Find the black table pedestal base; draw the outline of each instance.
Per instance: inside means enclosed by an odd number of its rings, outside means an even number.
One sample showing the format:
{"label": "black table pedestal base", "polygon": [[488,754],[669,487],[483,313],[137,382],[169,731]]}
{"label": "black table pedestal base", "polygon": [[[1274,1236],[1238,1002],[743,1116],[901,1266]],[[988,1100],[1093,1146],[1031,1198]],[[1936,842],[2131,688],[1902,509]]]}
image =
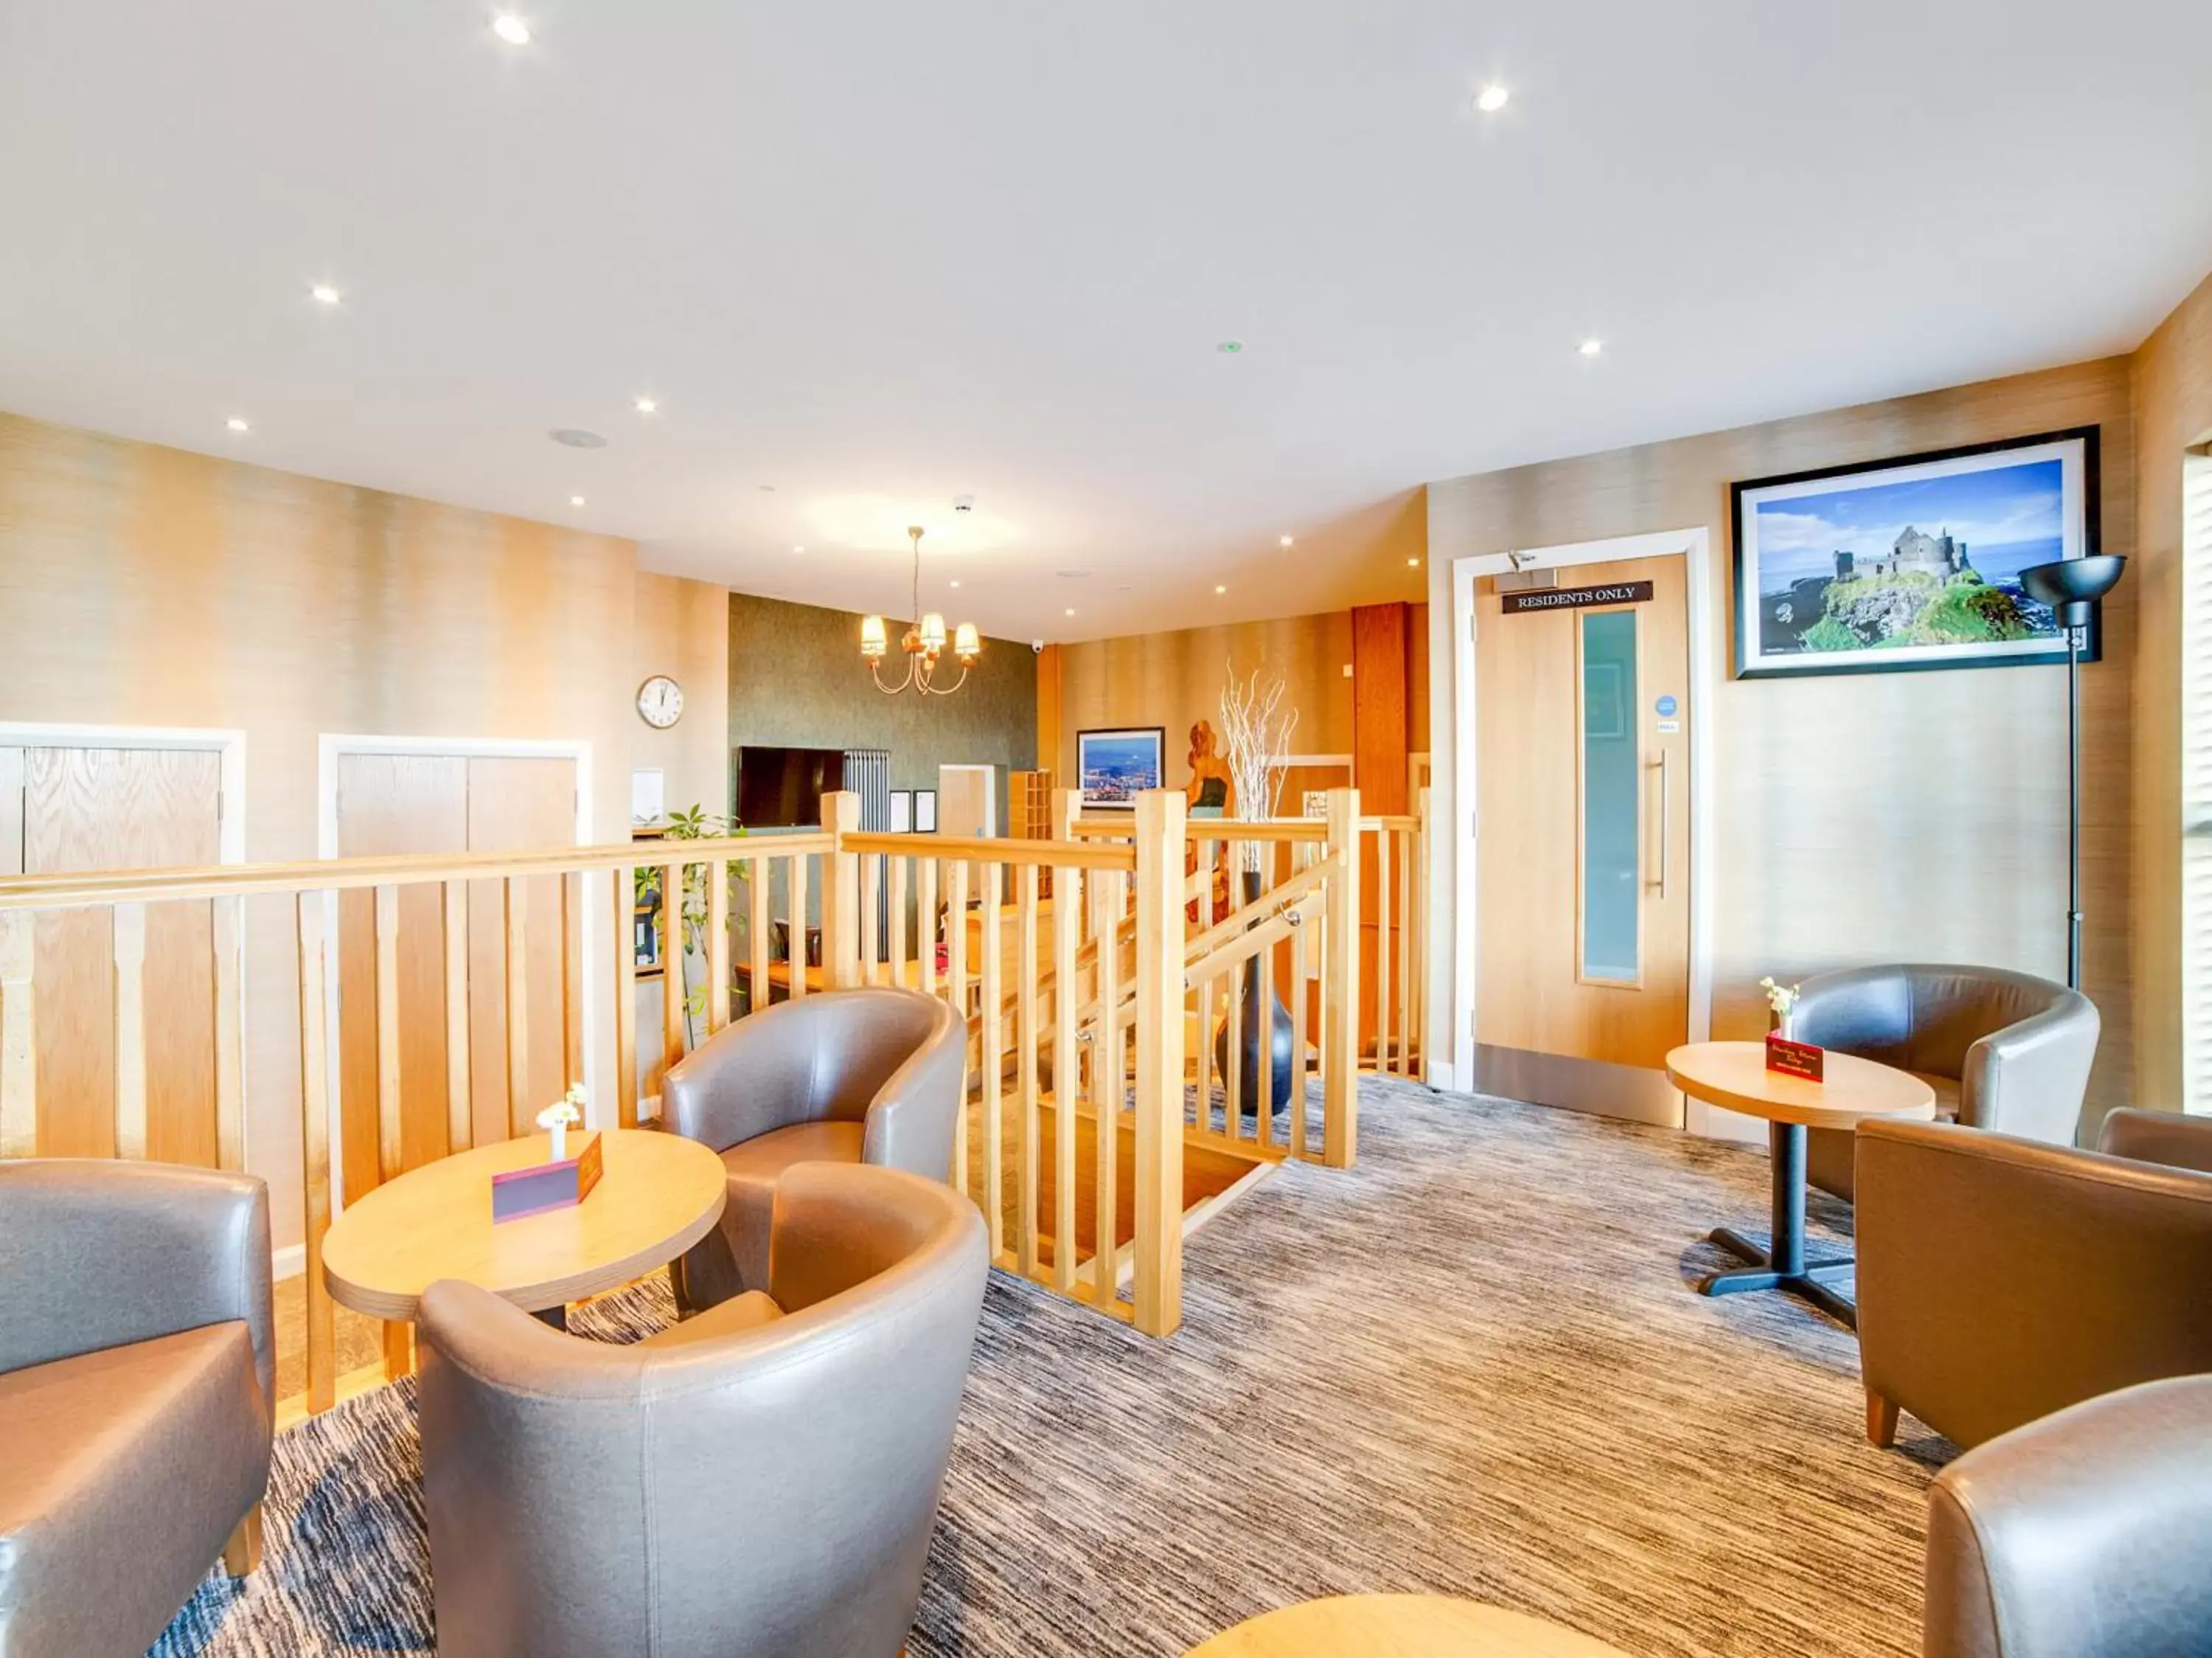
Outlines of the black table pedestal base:
{"label": "black table pedestal base", "polygon": [[1718,1228],[1709,1234],[1709,1240],[1750,1265],[1745,1268],[1727,1270],[1709,1275],[1698,1286],[1704,1295],[1715,1295],[1778,1289],[1798,1296],[1855,1331],[1856,1308],[1828,1286],[1829,1281],[1851,1272],[1854,1263],[1849,1259],[1808,1265],[1805,1250],[1805,1128],[1800,1125],[1776,1122],[1771,1125],[1772,1197],[1771,1245],[1765,1251],[1731,1228]]}

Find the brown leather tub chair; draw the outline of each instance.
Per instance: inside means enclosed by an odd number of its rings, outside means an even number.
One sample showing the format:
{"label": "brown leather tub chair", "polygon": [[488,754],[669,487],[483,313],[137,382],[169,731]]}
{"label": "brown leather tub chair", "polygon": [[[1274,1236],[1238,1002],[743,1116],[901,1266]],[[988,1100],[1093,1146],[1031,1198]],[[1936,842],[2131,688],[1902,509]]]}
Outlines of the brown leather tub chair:
{"label": "brown leather tub chair", "polygon": [[2108,1118],[2098,1152],[2075,1150],[1942,1124],[1869,1120],[1857,1130],[1856,1283],[1859,1333],[1870,1439],[1890,1443],[1899,1406],[1966,1448],[2083,1400],[2154,1379],[2212,1371],[2212,1120],[2127,1110]]}
{"label": "brown leather tub chair", "polygon": [[0,1163],[0,1654],[93,1658],[142,1658],[219,1557],[237,1576],[255,1564],[271,1452],[273,1404],[270,1236],[266,1189],[258,1178],[143,1162],[28,1159]]}
{"label": "brown leather tub chair", "polygon": [[[1872,966],[1817,975],[1804,980],[1792,1030],[1796,1039],[1918,1074],[1936,1089],[1938,1115],[1972,1126],[2063,1145],[2073,1145],[2101,1026],[2094,1004],[2079,992],[2039,977],[1994,968],[1924,964]],[[1848,1131],[1814,1129],[1808,1134],[1808,1178],[1811,1185],[1849,1201],[1854,1193],[1853,1141]]]}
{"label": "brown leather tub chair", "polygon": [[966,1029],[947,1003],[915,991],[884,987],[818,993],[763,1009],[731,1024],[671,1070],[663,1083],[663,1126],[715,1149],[728,1171],[728,1202],[718,1229],[686,1253],[672,1273],[680,1306],[689,1312],[766,1286],[772,1196],[779,1173],[797,1161],[826,1161],[887,1165],[942,1181],[951,1175],[954,1130],[965,1085]]}
{"label": "brown leather tub chair", "polygon": [[1923,1650],[1928,1658],[2200,1658],[2212,1644],[2212,1375],[2150,1382],[2082,1403],[2005,1435],[1951,1464],[1931,1489]]}
{"label": "brown leather tub chair", "polygon": [[907,1636],[918,1597],[988,1271],[986,1235],[979,1211],[951,1188],[897,1170],[813,1163],[787,1170],[775,1192],[768,1292],[749,1292],[635,1346],[605,1344],[560,1333],[480,1288],[450,1280],[430,1286],[422,1300],[420,1427],[440,1651],[452,1658],[891,1658]]}

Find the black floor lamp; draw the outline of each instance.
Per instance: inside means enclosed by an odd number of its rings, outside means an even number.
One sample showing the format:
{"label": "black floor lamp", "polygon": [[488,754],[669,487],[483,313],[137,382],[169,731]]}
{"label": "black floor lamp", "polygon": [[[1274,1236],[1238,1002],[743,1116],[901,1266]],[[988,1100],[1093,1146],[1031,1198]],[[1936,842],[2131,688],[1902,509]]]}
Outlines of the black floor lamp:
{"label": "black floor lamp", "polygon": [[2068,638],[2068,704],[2069,828],[2069,881],[2068,916],[2068,986],[2080,988],[2081,956],[2079,670],[2081,638],[2102,600],[2120,581],[2127,560],[2120,555],[2094,555],[2029,567],[2020,573],[2026,592],[2053,610]]}

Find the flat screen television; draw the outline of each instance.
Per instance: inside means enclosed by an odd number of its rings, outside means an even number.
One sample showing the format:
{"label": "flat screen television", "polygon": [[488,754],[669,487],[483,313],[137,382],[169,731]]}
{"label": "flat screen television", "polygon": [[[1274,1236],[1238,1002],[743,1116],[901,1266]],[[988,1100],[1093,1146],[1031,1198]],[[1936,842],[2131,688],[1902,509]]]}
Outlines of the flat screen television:
{"label": "flat screen television", "polygon": [[822,797],[843,787],[843,753],[841,750],[746,745],[737,748],[736,816],[748,828],[820,826]]}

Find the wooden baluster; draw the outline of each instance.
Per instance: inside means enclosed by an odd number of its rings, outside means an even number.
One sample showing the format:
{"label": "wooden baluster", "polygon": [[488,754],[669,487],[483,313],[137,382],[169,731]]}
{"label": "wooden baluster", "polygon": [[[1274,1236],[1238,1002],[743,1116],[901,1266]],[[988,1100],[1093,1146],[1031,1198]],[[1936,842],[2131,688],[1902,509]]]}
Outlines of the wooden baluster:
{"label": "wooden baluster", "polygon": [[1018,1265],[1024,1277],[1036,1277],[1039,1260],[1040,1140],[1042,1130],[1038,1055],[1040,1039],[1036,988],[1039,973],[1037,922],[1039,895],[1038,867],[1026,863],[1018,869],[1017,938],[1018,957],[1016,1033],[1020,1120],[1018,1133],[1018,1181],[1021,1222],[1018,1235]]}
{"label": "wooden baluster", "polygon": [[[444,1016],[447,1049],[447,1145],[449,1154],[469,1149],[473,1144],[469,984],[468,882],[448,879],[442,887],[444,966]],[[618,949],[623,947],[629,936],[626,920],[616,935]]]}
{"label": "wooden baluster", "polygon": [[124,903],[112,907],[112,1009],[115,1062],[114,1100],[116,1155],[124,1159],[143,1160],[149,1155],[144,991],[146,905],[143,903]]}
{"label": "wooden baluster", "polygon": [[1262,1149],[1272,1143],[1273,1093],[1275,1072],[1273,1037],[1273,946],[1258,950],[1247,966],[1255,976],[1257,993],[1255,1108],[1253,1137]]}
{"label": "wooden baluster", "polygon": [[907,919],[907,857],[896,855],[889,859],[888,917],[890,951],[889,982],[896,986],[908,986],[908,978],[906,970],[908,930]]}
{"label": "wooden baluster", "polygon": [[723,856],[709,861],[705,869],[708,887],[708,910],[706,942],[706,971],[708,978],[708,1033],[717,1033],[730,1023],[732,966],[731,957],[729,887],[732,861]]}
{"label": "wooden baluster", "polygon": [[38,1151],[38,1117],[36,1094],[35,913],[26,909],[0,912],[0,1158],[31,1157]]}
{"label": "wooden baluster", "polygon": [[1185,802],[1182,794],[1150,789],[1138,795],[1135,815],[1137,863],[1136,960],[1137,1059],[1134,1324],[1145,1334],[1170,1336],[1180,1325],[1182,1256],[1183,1040]]}
{"label": "wooden baluster", "polygon": [[1328,811],[1328,848],[1334,867],[1329,878],[1324,959],[1322,1059],[1324,1079],[1323,1160],[1329,1167],[1349,1167],[1357,1161],[1357,1066],[1359,1031],[1358,993],[1360,852],[1358,789],[1330,790]]}
{"label": "wooden baluster", "polygon": [[1123,1071],[1118,1007],[1121,984],[1119,952],[1114,946],[1112,918],[1121,914],[1127,877],[1115,869],[1103,873],[1103,912],[1109,919],[1097,954],[1097,1001],[1100,1012],[1094,1035],[1091,1061],[1091,1099],[1095,1123],[1094,1301],[1102,1309],[1112,1306],[1118,1298],[1119,1131],[1122,1116]]}
{"label": "wooden baluster", "polygon": [[633,1128],[638,1124],[636,935],[636,897],[635,867],[620,866],[610,870],[614,975],[614,1050],[617,1126]]}
{"label": "wooden baluster", "polygon": [[564,1088],[586,1081],[583,1058],[583,1002],[581,926],[584,903],[582,871],[567,871],[561,875],[559,925]]}
{"label": "wooden baluster", "polygon": [[859,984],[860,871],[858,856],[844,849],[846,838],[859,832],[860,797],[852,791],[839,791],[823,796],[823,830],[833,837],[833,850],[825,856],[822,905],[823,966],[825,984],[831,989],[848,988]]}
{"label": "wooden baluster", "polygon": [[374,887],[374,904],[375,1098],[377,1102],[377,1185],[390,1181],[404,1172],[403,1111],[398,969],[399,893],[397,885],[385,884]]}
{"label": "wooden baluster", "polygon": [[[1242,1101],[1244,1090],[1244,999],[1241,993],[1244,973],[1249,971],[1249,965],[1240,965],[1222,976],[1226,1051],[1224,1070],[1225,1100],[1222,1132],[1232,1142],[1241,1138]],[[1231,911],[1242,907],[1242,863],[1237,843],[1225,844],[1223,855],[1229,869]],[[1201,1127],[1211,1125],[1202,1120]]]}
{"label": "wooden baluster", "polygon": [[939,992],[937,959],[938,920],[937,909],[938,860],[922,856],[915,860],[917,946],[920,987],[925,994],[935,996]]}
{"label": "wooden baluster", "polygon": [[329,1131],[325,894],[304,890],[295,896],[301,1069],[302,1184],[304,1194],[307,1409],[318,1414],[335,1404],[336,1354],[333,1306],[322,1270],[322,1247],[331,1217],[331,1176]]}
{"label": "wooden baluster", "polygon": [[[811,855],[798,855],[788,858],[787,928],[790,946],[788,997],[796,1000],[810,991],[807,908]],[[829,949],[830,893],[824,887],[823,958],[825,975],[831,958]],[[822,863],[825,870],[834,870],[836,860],[825,854]]]}
{"label": "wooden baluster", "polygon": [[1301,901],[1301,911],[1306,918],[1292,935],[1291,950],[1293,995],[1291,999],[1292,1070],[1285,1147],[1291,1158],[1302,1159],[1307,1155],[1307,1081],[1309,1074],[1307,1024],[1308,986],[1312,975],[1312,947],[1317,907],[1310,896]]}
{"label": "wooden baluster", "polygon": [[1425,1084],[1429,1076],[1427,1010],[1430,974],[1425,936],[1429,917],[1429,862],[1427,852],[1431,821],[1431,793],[1424,786],[1418,796],[1418,822],[1413,852],[1418,897],[1414,905],[1413,957],[1416,990],[1413,1027],[1416,1047],[1417,1077]]}
{"label": "wooden baluster", "polygon": [[981,1073],[985,1210],[992,1257],[995,1260],[1004,1248],[1002,1094],[1004,1045],[1001,965],[1001,866],[987,862],[980,866],[983,888],[981,911],[981,1039],[978,1058]]}
{"label": "wooden baluster", "polygon": [[[956,860],[947,868],[948,899],[945,928],[948,959],[948,999],[963,1027],[968,1016],[969,984],[967,942],[967,906],[969,866],[965,860]],[[966,1078],[963,1074],[959,1108],[955,1120],[952,1185],[965,1196],[971,1187],[969,1146],[969,1111]]]}
{"label": "wooden baluster", "polygon": [[[749,936],[749,969],[748,1013],[759,1012],[771,1004],[769,893],[772,867],[769,858],[757,855],[748,861]],[[799,936],[803,957],[803,930]]]}
{"label": "wooden baluster", "polygon": [[1379,828],[1375,835],[1376,948],[1375,1072],[1386,1076],[1390,1070],[1389,1045],[1391,1002],[1391,877],[1388,830]]}
{"label": "wooden baluster", "polygon": [[1399,1022],[1396,1049],[1397,1075],[1410,1077],[1413,1073],[1410,1054],[1411,1017],[1413,1010],[1413,971],[1412,937],[1414,910],[1413,903],[1413,834],[1402,831],[1396,835],[1399,859],[1399,871],[1396,887],[1399,905],[1396,930]]}
{"label": "wooden baluster", "polygon": [[1081,1000],[1078,991],[1076,965],[1083,902],[1083,870],[1065,867],[1055,871],[1053,912],[1054,991],[1053,996],[1054,1041],[1052,1079],[1055,1129],[1054,1166],[1054,1283],[1062,1294],[1073,1295],[1077,1282],[1078,1253],[1077,1222],[1078,1134],[1077,1101],[1079,1092],[1076,1030]]}
{"label": "wooden baluster", "polygon": [[210,902],[212,971],[214,1072],[218,1167],[240,1173],[245,1167],[245,1134],[240,965],[243,930],[243,898],[218,898]]}
{"label": "wooden baluster", "polygon": [[514,1137],[533,1132],[536,1112],[550,1100],[532,1103],[529,1097],[528,940],[527,879],[510,875],[502,881],[505,942],[507,1076],[508,1092],[507,1134]]}
{"label": "wooden baluster", "polygon": [[879,916],[882,857],[870,853],[860,859],[861,886],[860,931],[862,983],[871,986],[881,984]]}
{"label": "wooden baluster", "polygon": [[685,943],[683,920],[684,864],[678,861],[664,865],[661,873],[661,900],[659,916],[662,976],[661,1075],[682,1059],[686,1044]]}

